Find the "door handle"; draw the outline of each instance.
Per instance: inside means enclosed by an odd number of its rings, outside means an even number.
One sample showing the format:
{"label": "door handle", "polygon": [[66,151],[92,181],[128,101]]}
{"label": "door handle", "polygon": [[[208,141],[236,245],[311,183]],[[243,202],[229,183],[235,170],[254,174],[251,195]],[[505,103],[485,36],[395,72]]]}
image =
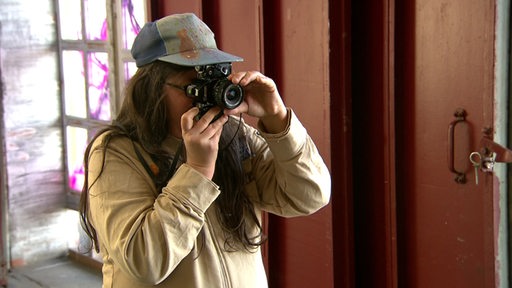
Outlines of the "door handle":
{"label": "door handle", "polygon": [[463,108],[457,108],[454,114],[455,118],[449,125],[448,130],[448,167],[451,172],[455,174],[455,178],[454,179],[457,183],[462,184],[466,183],[466,177],[465,172],[458,171],[455,167],[455,129],[457,125],[465,120],[467,113]]}

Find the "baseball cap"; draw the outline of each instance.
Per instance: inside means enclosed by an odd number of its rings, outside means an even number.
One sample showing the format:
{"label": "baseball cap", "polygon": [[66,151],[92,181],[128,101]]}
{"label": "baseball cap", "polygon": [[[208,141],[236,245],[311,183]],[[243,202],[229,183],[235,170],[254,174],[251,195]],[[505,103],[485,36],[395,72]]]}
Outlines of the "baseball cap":
{"label": "baseball cap", "polygon": [[198,66],[211,64],[244,61],[242,58],[222,51],[217,48],[213,33],[208,26],[193,13],[187,13],[183,14],[174,14],[145,24],[136,37],[132,46],[131,53],[136,62],[137,68],[158,60],[184,66]]}

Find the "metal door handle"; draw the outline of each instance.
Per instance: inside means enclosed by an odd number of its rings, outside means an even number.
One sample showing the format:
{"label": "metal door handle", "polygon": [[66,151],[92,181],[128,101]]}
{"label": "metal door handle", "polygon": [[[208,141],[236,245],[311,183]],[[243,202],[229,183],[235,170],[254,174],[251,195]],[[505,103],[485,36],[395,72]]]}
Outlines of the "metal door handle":
{"label": "metal door handle", "polygon": [[455,158],[454,154],[455,150],[454,136],[455,132],[455,128],[457,124],[464,121],[467,114],[463,108],[458,108],[453,115],[457,118],[449,124],[448,131],[448,167],[450,171],[456,175],[454,180],[458,183],[462,184],[466,183],[466,176],[464,172],[458,171],[455,167]]}

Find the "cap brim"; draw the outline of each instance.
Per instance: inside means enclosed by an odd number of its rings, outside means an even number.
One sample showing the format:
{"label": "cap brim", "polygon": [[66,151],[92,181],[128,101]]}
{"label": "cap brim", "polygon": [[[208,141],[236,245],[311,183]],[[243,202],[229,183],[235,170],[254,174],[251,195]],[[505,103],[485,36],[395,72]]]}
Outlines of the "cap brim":
{"label": "cap brim", "polygon": [[159,60],[183,66],[199,66],[212,64],[234,62],[238,62],[243,61],[243,58],[221,51],[217,49],[209,48],[203,48],[205,49],[192,50],[169,55],[158,58]]}

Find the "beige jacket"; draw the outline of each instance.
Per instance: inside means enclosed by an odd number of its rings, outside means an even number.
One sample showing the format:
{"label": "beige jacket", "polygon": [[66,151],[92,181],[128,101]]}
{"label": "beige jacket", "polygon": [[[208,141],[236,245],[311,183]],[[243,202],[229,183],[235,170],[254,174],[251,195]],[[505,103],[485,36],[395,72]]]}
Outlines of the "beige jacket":
{"label": "beige jacket", "polygon": [[[250,253],[246,251],[230,252],[225,250],[223,233],[216,218],[215,200],[221,192],[216,184],[204,177],[186,164],[182,164],[160,194],[156,190],[149,176],[135,154],[131,141],[123,138],[117,138],[111,142],[107,151],[103,174],[90,189],[90,219],[97,231],[103,262],[103,287],[172,287],[181,288],[244,287],[268,287],[260,250]],[[302,125],[291,110],[288,129],[279,135],[261,133],[249,126],[244,126],[252,156],[244,162],[244,168],[249,177],[246,191],[253,202],[258,216],[264,211],[287,217],[311,214],[327,204],[330,198],[330,175],[317,149]],[[95,148],[90,156],[89,180],[96,179],[103,162],[103,151]],[[178,140],[170,137],[164,144],[169,151],[175,151]]]}

